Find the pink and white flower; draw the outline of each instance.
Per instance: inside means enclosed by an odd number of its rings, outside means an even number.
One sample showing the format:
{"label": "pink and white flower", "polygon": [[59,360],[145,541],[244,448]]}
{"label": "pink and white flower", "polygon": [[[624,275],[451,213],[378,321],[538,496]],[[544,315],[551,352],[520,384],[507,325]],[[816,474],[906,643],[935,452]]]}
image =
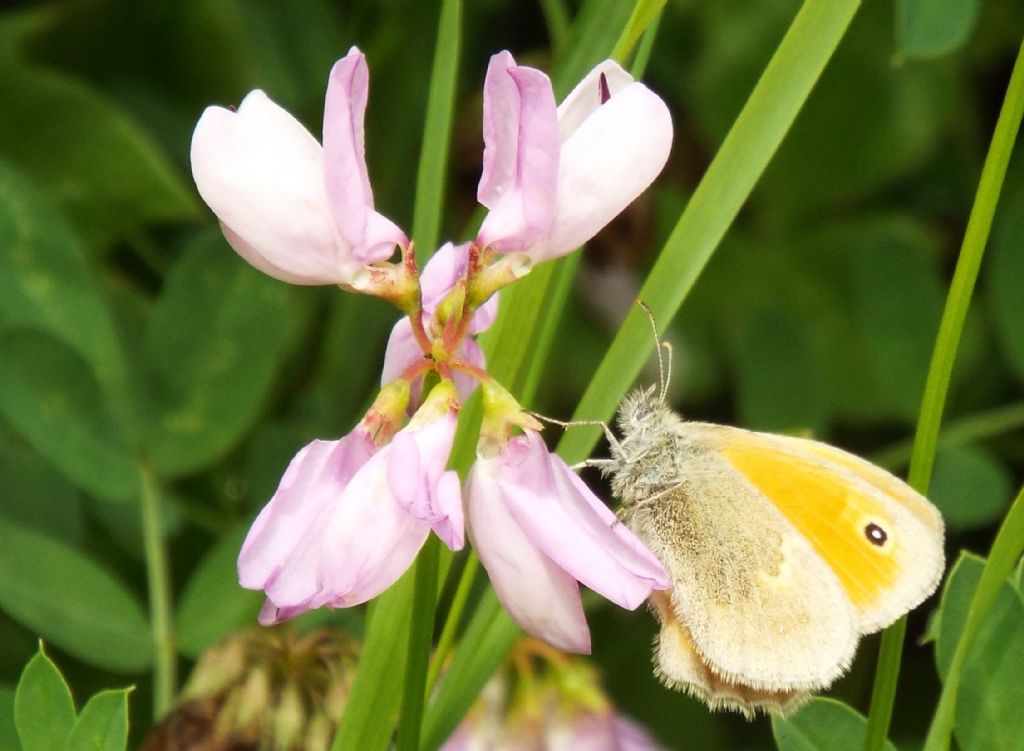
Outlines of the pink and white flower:
{"label": "pink and white flower", "polygon": [[558,456],[549,452],[538,432],[526,429],[525,434],[511,439],[496,457],[479,457],[471,470],[466,488],[469,534],[502,604],[527,632],[566,652],[590,653],[590,639],[578,587],[580,582],[624,608],[635,609],[656,589],[667,589],[670,585],[667,572],[655,556],[637,539]]}
{"label": "pink and white flower", "polygon": [[614,61],[605,61],[592,70],[556,109],[550,79],[540,71],[517,64],[507,50],[492,56],[484,87],[484,163],[477,199],[490,210],[478,234],[476,245],[505,253],[524,253],[533,263],[563,255],[585,243],[639,195],[661,171],[667,159],[672,141],[672,121],[665,103],[645,86],[636,82]]}
{"label": "pink and white flower", "polygon": [[254,522],[237,561],[240,583],[244,588],[264,590],[268,600],[259,620],[267,625],[321,606],[346,607],[362,603],[385,591],[411,564],[432,528],[453,551],[464,546],[462,498],[457,474],[445,470],[456,427],[457,400],[452,382],[444,381],[435,388],[410,423],[382,448],[375,447],[366,421],[339,441],[314,441],[299,452],[288,467],[275,494]]}
{"label": "pink and white flower", "polygon": [[322,146],[296,119],[257,89],[246,96],[236,111],[216,106],[207,107],[197,124],[191,144],[192,173],[200,194],[217,216],[228,241],[245,260],[264,273],[289,283],[313,285],[342,284],[358,288],[364,280],[364,267],[390,259],[396,246],[406,246],[409,241],[400,229],[375,210],[365,161],[363,124],[368,92],[368,71],[364,55],[355,47],[332,68],[326,93]]}

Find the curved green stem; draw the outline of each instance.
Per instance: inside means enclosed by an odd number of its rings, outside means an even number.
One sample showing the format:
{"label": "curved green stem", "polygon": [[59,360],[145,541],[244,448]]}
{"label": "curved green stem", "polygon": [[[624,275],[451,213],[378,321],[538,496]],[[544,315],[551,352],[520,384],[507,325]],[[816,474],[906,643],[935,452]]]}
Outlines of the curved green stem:
{"label": "curved green stem", "polygon": [[154,645],[154,717],[159,720],[172,705],[176,691],[177,660],[173,629],[170,576],[161,513],[161,494],[158,480],[148,464],[141,464],[140,468],[143,484],[141,500],[141,511],[152,637]]}
{"label": "curved green stem", "polygon": [[[1024,44],[1021,45],[983,169],[941,322],[928,374],[912,452],[908,483],[924,495],[928,492],[943,411],[958,347],[1007,167],[1024,111]],[[868,723],[866,745],[867,751],[879,751],[884,745],[891,720],[905,627],[902,619],[883,634]],[[930,734],[929,749],[944,748],[943,741],[933,739]],[[949,733],[944,742],[948,745]]]}

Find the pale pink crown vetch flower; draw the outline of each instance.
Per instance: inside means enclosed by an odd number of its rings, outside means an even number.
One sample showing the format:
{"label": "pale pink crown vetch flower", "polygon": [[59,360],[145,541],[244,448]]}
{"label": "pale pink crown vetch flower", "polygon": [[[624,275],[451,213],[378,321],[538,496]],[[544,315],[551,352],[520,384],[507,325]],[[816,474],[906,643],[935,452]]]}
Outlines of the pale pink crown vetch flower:
{"label": "pale pink crown vetch flower", "polygon": [[380,449],[373,442],[373,411],[354,431],[337,441],[315,441],[300,451],[288,467],[275,494],[254,522],[240,552],[238,563],[239,580],[243,587],[263,590],[268,598],[260,622],[272,623],[321,606],[348,607],[368,601],[388,588],[411,564],[432,528],[453,551],[464,545],[462,500],[457,474],[445,469],[455,432],[457,403],[452,382],[440,383],[405,427]]}
{"label": "pale pink crown vetch flower", "polygon": [[549,452],[538,432],[527,429],[523,435],[511,439],[495,457],[479,457],[470,472],[466,487],[469,533],[498,596],[513,618],[528,632],[565,652],[590,653],[590,638],[578,586],[579,581],[623,608],[634,609],[645,601],[653,590],[669,588],[669,576],[661,563],[631,531],[627,529],[558,456]]}
{"label": "pale pink crown vetch flower", "polygon": [[331,69],[327,90],[323,129],[323,148],[298,121],[259,90],[251,92],[235,111],[213,105],[205,110],[195,129],[191,146],[192,173],[201,196],[218,217],[226,238],[243,259],[268,275],[293,284],[360,286],[366,266],[390,259],[396,246],[409,244],[404,232],[375,210],[365,161],[363,122],[367,102],[368,74],[364,55],[355,47]]}
{"label": "pale pink crown vetch flower", "polygon": [[[363,122],[368,99],[369,76],[365,56],[355,47],[331,69],[326,93],[322,146],[299,122],[260,91],[251,92],[236,110],[209,106],[198,121],[191,147],[192,172],[201,196],[212,209],[234,251],[260,271],[291,284],[332,285],[389,299],[405,314],[389,337],[377,401],[357,427],[340,440],[311,442],[293,458],[276,492],[253,523],[237,561],[241,585],[267,594],[260,622],[274,623],[318,607],[347,607],[368,601],[388,588],[411,564],[432,529],[453,551],[463,547],[463,499],[472,540],[502,602],[523,628],[562,650],[588,652],[591,644],[578,589],[580,582],[625,608],[634,608],[669,582],[663,566],[540,438],[539,425],[487,372],[484,354],[474,338],[495,321],[499,290],[542,262],[572,251],[596,234],[652,182],[667,160],[672,138],[671,118],[663,101],[612,61],[601,63],[557,106],[549,77],[501,52],[491,58],[484,86],[484,155],[477,199],[489,210],[473,242],[442,245],[420,274],[411,241],[395,224],[376,211],[365,159]],[[447,468],[461,402],[481,384],[485,393],[482,438],[463,493],[457,475]]]}
{"label": "pale pink crown vetch flower", "polygon": [[645,86],[636,82],[614,61],[608,60],[595,67],[556,109],[550,80],[538,70],[518,65],[507,51],[492,56],[484,88],[484,164],[477,199],[490,210],[477,236],[477,244],[503,253],[523,253],[534,263],[566,254],[586,242],[639,195],[663,169],[672,143],[672,121],[665,103]]}

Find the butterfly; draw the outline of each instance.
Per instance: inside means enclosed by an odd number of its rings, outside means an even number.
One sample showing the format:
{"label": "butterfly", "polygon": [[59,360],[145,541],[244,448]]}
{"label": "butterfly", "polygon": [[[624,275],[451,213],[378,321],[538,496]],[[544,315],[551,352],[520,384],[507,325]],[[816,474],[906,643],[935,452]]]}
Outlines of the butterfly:
{"label": "butterfly", "polygon": [[672,589],[655,593],[649,602],[662,627],[655,646],[656,673],[667,684],[703,699],[713,709],[732,709],[751,716],[760,711],[790,712],[849,669],[860,637],[888,626],[935,591],[944,570],[943,521],[936,507],[895,476],[851,454],[821,442],[684,420],[664,404],[664,378],[660,395],[649,389],[632,392],[621,404],[617,421],[623,437],[611,443],[611,459],[599,462],[622,506],[618,515],[668,568]]}

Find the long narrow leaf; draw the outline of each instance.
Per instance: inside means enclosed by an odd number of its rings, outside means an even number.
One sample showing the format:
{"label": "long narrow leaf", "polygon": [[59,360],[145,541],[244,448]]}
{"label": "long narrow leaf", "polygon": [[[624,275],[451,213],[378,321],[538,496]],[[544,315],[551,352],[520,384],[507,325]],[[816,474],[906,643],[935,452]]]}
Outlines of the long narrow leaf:
{"label": "long narrow leaf", "polygon": [[[408,716],[403,718],[402,748],[416,747],[427,671],[427,658],[433,635],[433,610],[436,600],[438,573],[437,548],[431,547],[432,558],[408,573],[374,604],[358,672],[332,747],[334,751],[348,750],[371,751],[388,747],[402,705]],[[443,200],[447,158],[453,115],[461,32],[462,0],[442,0],[417,184],[413,234],[420,261],[425,261],[437,244]],[[415,620],[416,628],[410,630],[410,620]]]}
{"label": "long narrow leaf", "polygon": [[434,251],[439,241],[442,210],[445,193],[445,181],[454,110],[458,65],[461,43],[462,13],[462,0],[443,0],[432,72],[416,186],[416,195],[413,224],[413,238],[416,244],[418,262],[422,265]]}
{"label": "long narrow leaf", "polygon": [[[941,322],[927,378],[917,427],[909,472],[909,484],[923,494],[927,493],[932,472],[945,401],[960,340],[1006,171],[1024,111],[1024,44],[1021,45],[985,162]],[[886,630],[882,637],[870,710],[866,750],[878,751],[885,741],[892,715],[906,625],[904,617]],[[941,720],[950,723],[947,728],[934,728],[929,737],[933,747],[942,747],[943,737],[948,741],[952,720],[952,715]]]}
{"label": "long narrow leaf", "polygon": [[[671,234],[640,293],[661,326],[666,326],[682,303],[782,141],[843,36],[859,5],[859,0],[808,0],[798,13]],[[633,310],[622,325],[575,412],[576,419],[607,419],[639,371],[654,345],[646,318],[638,308]],[[578,428],[568,431],[560,442],[559,452],[567,461],[574,462],[584,459],[599,437],[599,428]]]}

